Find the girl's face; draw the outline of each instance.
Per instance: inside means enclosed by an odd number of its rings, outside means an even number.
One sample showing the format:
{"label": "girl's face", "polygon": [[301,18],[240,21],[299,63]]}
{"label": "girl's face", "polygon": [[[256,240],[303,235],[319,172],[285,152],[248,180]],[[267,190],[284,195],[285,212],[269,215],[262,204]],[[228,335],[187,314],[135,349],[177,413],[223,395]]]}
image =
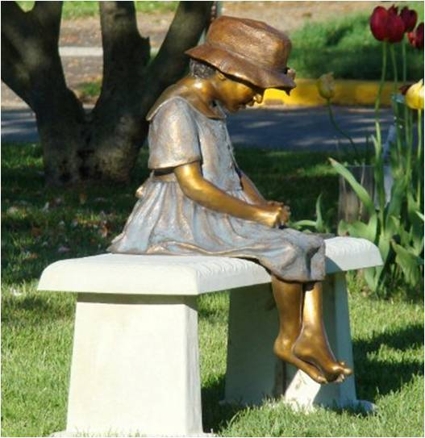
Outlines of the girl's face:
{"label": "girl's face", "polygon": [[233,79],[218,72],[219,84],[216,89],[218,93],[217,97],[228,111],[235,112],[247,106],[251,106],[255,103],[261,103],[263,99],[264,90],[246,82],[241,82],[235,79]]}

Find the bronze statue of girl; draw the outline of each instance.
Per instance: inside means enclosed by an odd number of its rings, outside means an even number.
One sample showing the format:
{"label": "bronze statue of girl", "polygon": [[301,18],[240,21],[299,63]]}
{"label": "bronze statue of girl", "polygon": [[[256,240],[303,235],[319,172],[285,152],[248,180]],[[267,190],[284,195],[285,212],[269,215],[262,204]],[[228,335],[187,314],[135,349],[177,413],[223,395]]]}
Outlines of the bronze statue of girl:
{"label": "bronze statue of girl", "polygon": [[222,16],[212,22],[205,43],[186,51],[191,59],[190,73],[162,94],[149,113],[149,167],[152,171],[150,178],[138,189],[138,200],[121,234],[114,239],[108,251],[115,253],[222,256],[246,258],[257,261],[271,273],[273,294],[279,314],[280,326],[273,352],[281,359],[296,366],[318,383],[339,382],[353,371],[343,363],[336,360],[329,346],[322,319],[322,281],[325,276],[325,241],[317,235],[299,232],[286,226],[291,209],[279,202],[265,200],[252,182],[237,165],[226,126],[226,111],[234,112],[248,105],[261,102],[266,88],[279,88],[288,92],[295,87],[295,72],[286,66],[292,43],[286,35],[260,21]]}

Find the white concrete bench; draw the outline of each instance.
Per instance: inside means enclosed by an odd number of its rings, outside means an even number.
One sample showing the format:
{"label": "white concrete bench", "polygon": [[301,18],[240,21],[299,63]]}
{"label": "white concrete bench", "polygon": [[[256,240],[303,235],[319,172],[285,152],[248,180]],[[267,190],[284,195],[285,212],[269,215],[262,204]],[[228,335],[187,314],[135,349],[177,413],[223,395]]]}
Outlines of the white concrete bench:
{"label": "white concrete bench", "polygon": [[[96,434],[115,433],[125,436],[136,433],[147,435],[202,435],[201,390],[199,367],[197,295],[230,289],[230,306],[225,401],[247,404],[260,404],[265,398],[276,397],[295,406],[310,407],[315,404],[346,406],[357,404],[354,375],[341,384],[318,385],[303,373],[277,359],[272,352],[278,321],[276,309],[270,309],[271,292],[269,275],[261,266],[246,260],[216,257],[117,255],[106,254],[97,256],[59,261],[47,267],[43,272],[38,287],[39,291],[78,292],[66,435],[85,433]],[[382,261],[378,249],[367,240],[336,237],[326,241],[327,270],[328,276],[324,286],[324,313],[329,339],[336,356],[353,365],[345,271],[381,265]]]}

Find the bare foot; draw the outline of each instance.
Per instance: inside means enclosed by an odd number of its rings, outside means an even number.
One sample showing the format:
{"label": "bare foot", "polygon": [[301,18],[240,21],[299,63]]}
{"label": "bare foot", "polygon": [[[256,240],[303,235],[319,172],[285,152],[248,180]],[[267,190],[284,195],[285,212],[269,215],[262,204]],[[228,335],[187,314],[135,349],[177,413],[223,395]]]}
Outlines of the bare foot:
{"label": "bare foot", "polygon": [[307,363],[296,356],[292,351],[292,345],[288,345],[288,341],[283,341],[278,338],[275,342],[274,347],[274,351],[275,355],[284,361],[293,365],[304,372],[308,375],[315,381],[320,384],[324,384],[328,383],[325,377],[319,369],[315,365]]}
{"label": "bare foot", "polygon": [[303,361],[313,365],[322,372],[322,374],[328,382],[338,382],[343,381],[345,376],[349,376],[353,373],[352,369],[345,365],[345,362],[337,362],[329,348],[328,343],[319,335],[315,335],[315,336],[305,333],[308,330],[303,330],[300,336],[295,343],[293,347],[293,354]]}

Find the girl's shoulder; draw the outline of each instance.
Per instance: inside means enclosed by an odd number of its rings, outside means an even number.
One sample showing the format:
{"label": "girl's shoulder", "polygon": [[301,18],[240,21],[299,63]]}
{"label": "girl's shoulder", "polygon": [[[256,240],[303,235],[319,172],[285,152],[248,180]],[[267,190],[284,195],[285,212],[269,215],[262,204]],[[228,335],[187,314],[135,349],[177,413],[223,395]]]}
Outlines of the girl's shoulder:
{"label": "girl's shoulder", "polygon": [[187,86],[184,82],[180,82],[167,88],[158,99],[150,110],[146,118],[150,122],[160,109],[166,106],[168,107],[170,111],[187,111],[191,112],[193,116],[209,118],[210,119],[225,119],[225,115],[221,107],[217,106],[212,107],[201,97],[197,91],[192,88]]}
{"label": "girl's shoulder", "polygon": [[169,111],[189,111],[190,107],[189,103],[179,88],[181,88],[176,84],[167,88],[161,95],[149,111],[146,117],[146,120],[151,121],[160,109],[167,107]]}

